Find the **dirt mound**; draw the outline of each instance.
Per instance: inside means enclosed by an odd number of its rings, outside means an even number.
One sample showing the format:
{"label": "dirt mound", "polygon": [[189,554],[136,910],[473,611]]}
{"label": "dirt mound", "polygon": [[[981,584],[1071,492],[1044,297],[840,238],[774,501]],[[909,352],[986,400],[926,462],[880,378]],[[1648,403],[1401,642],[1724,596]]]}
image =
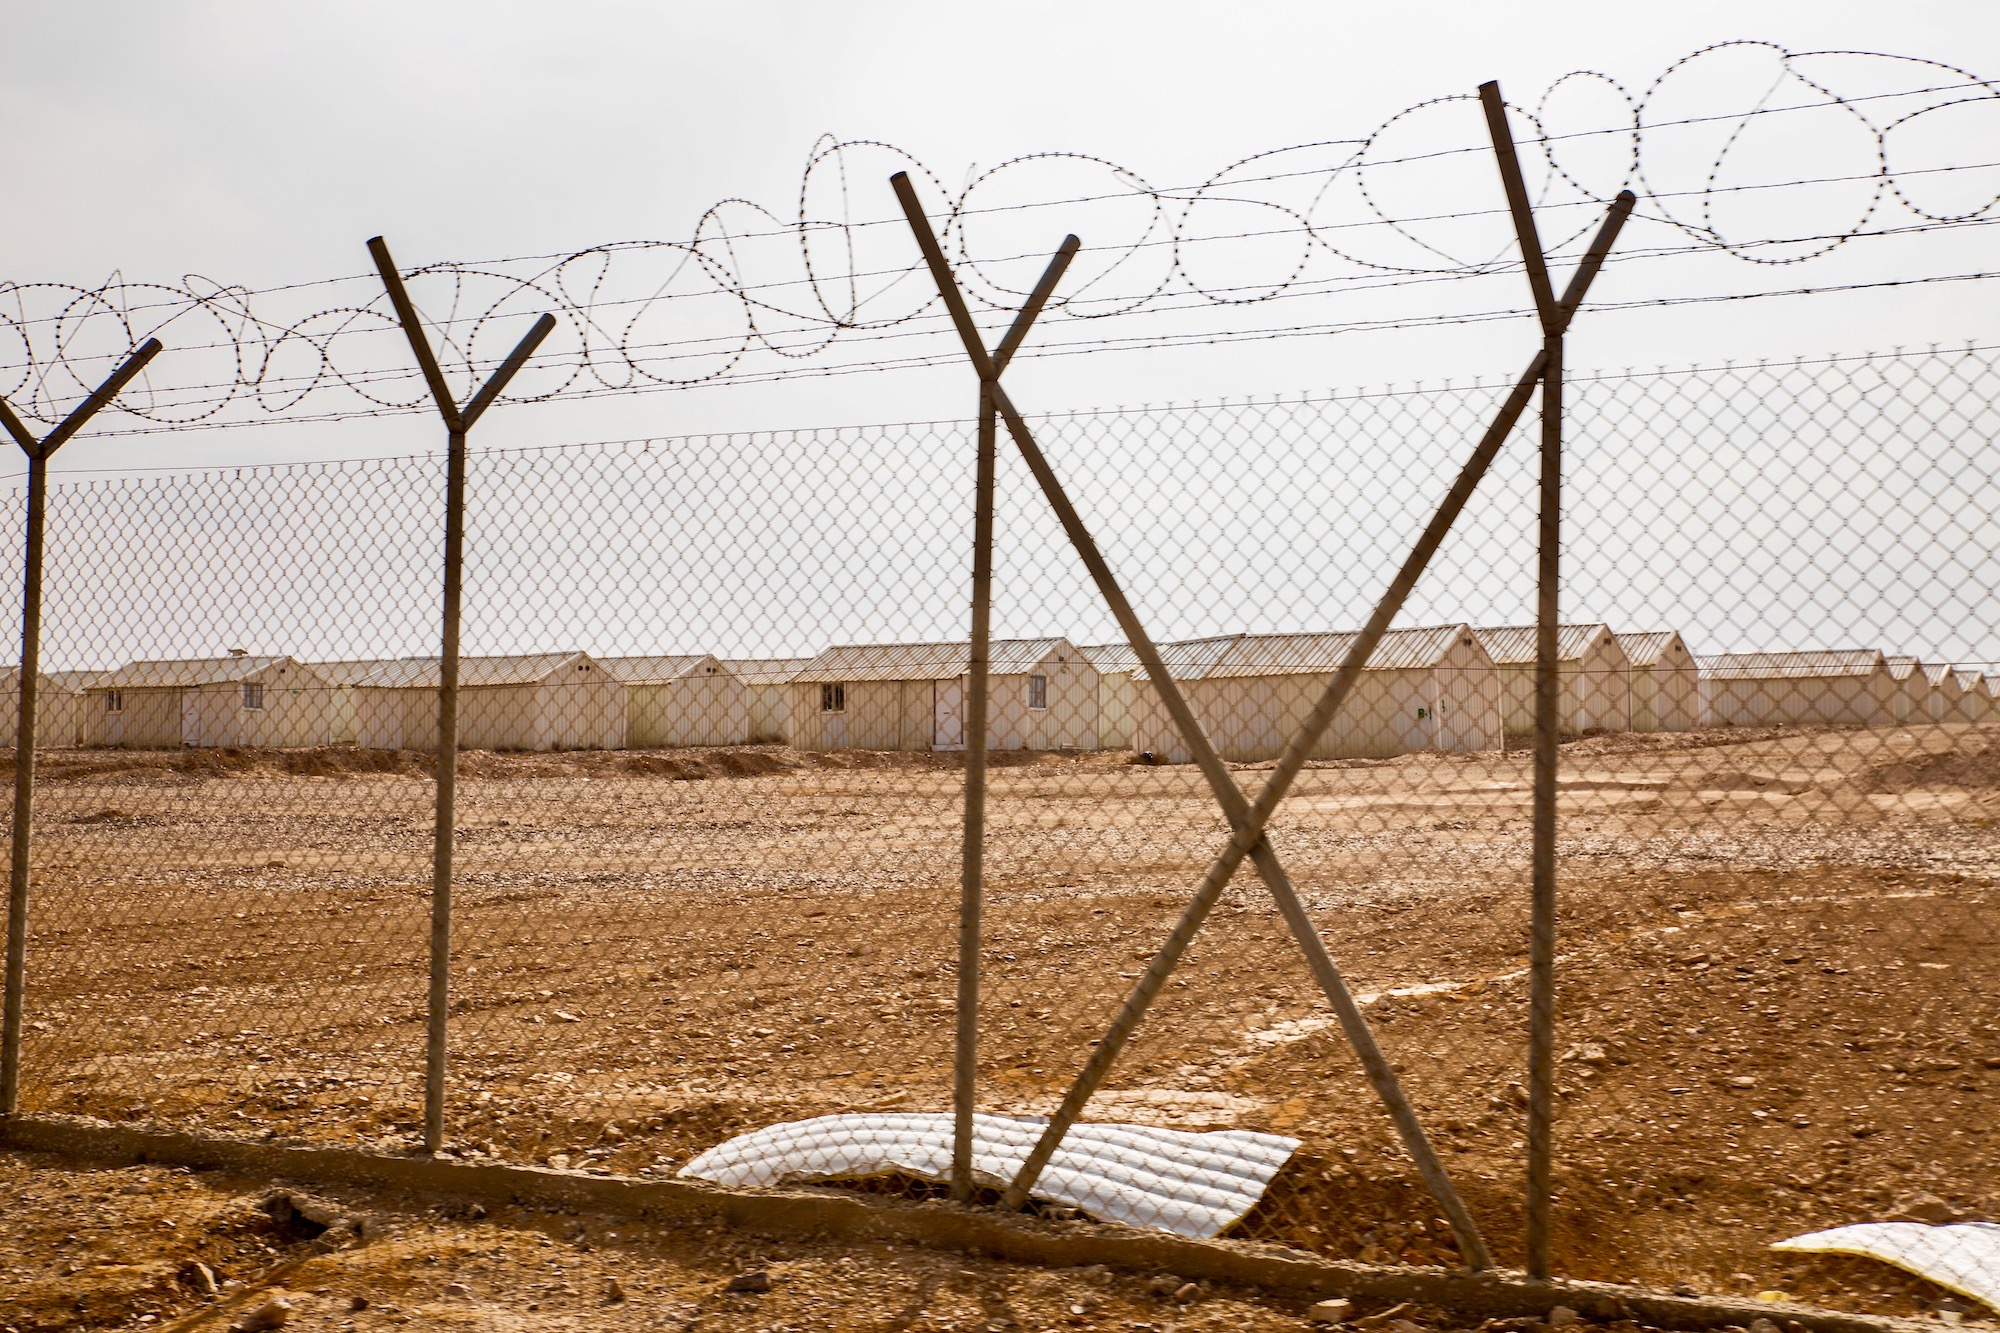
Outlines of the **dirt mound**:
{"label": "dirt mound", "polygon": [[2000,749],[1989,744],[1976,751],[1956,750],[1929,753],[1921,757],[1874,766],[1856,777],[1855,784],[1861,791],[1888,794],[1935,788],[1988,789],[2000,786]]}

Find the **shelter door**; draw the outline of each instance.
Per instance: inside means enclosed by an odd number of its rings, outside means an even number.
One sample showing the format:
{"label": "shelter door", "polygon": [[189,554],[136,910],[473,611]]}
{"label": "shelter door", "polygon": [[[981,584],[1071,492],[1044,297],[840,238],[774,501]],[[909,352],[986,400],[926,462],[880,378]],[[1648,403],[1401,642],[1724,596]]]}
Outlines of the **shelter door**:
{"label": "shelter door", "polygon": [[181,743],[190,746],[205,746],[208,742],[204,734],[202,698],[198,690],[189,689],[181,691]]}
{"label": "shelter door", "polygon": [[933,748],[937,750],[962,750],[966,746],[963,702],[964,686],[962,678],[934,681],[934,729]]}

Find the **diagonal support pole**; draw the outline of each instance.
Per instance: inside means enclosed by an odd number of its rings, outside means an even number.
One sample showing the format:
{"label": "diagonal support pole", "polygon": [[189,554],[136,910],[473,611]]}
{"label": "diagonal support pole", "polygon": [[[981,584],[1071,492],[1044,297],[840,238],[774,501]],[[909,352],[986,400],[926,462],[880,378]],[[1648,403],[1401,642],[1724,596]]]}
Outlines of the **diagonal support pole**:
{"label": "diagonal support pole", "polygon": [[[1446,1211],[1470,1265],[1483,1268],[1489,1261],[1476,1227],[1448,1178],[1325,947],[1243,795],[1227,773],[1020,416],[989,372],[989,363],[950,270],[906,177],[899,175],[891,180],[968,352],[1030,468],[1159,691],[1235,831],[1229,850],[1124,1009],[1007,1191],[1003,1204],[1018,1208],[1132,1030],[1241,859],[1247,854],[1272,892],[1375,1085],[1440,1206]],[[1356,675],[1372,643],[1362,647],[1346,676]]]}
{"label": "diagonal support pole", "polygon": [[[1037,1148],[1009,1190],[1009,1203],[1018,1208],[1049,1157],[1136,1027],[1244,856],[1261,844],[1264,825],[1359,677],[1359,672],[1518,419],[1541,376],[1543,365],[1539,353],[1515,388],[1401,570],[1304,727],[1285,752],[1245,823],[1238,826],[1228,848],[1207,876],[1200,891],[1128,999]],[[1293,928],[1359,1053],[1381,1057],[1353,1001],[1341,1004],[1346,989],[1294,892],[1275,894]],[[1562,319],[1565,324],[1579,306],[1633,205],[1630,193],[1620,195],[1571,282],[1562,302]],[[1439,1166],[1435,1180],[1427,1171],[1426,1182],[1449,1213],[1468,1263],[1479,1268],[1488,1262],[1476,1229],[1468,1217]],[[963,335],[969,324],[943,259],[933,240],[924,250],[946,300]],[[1008,424],[1047,491],[1054,483],[1044,464],[1034,468],[1039,454],[1016,412]],[[928,225],[904,180],[894,182],[921,244],[928,238]],[[1392,1092],[1384,1097],[1394,1111],[1399,1100],[1408,1108],[1385,1061],[1378,1090],[1386,1083]],[[1427,1149],[1413,1116],[1397,1116],[1399,1129]],[[1192,717],[1175,716],[1184,733],[1191,728],[1201,744],[1190,744],[1198,755],[1207,745]],[[1163,670],[1166,687],[1161,696],[1173,713],[1178,691]],[[1057,485],[1050,497],[1060,512],[1068,508]],[[1143,631],[1134,636],[1127,631],[1143,658]],[[1262,858],[1257,858],[1268,885],[1272,879]],[[1421,1168],[1427,1154],[1413,1150]],[[980,359],[969,343],[968,351],[977,366]],[[1226,790],[1236,790],[1224,771]],[[1272,856],[1270,869],[1283,876]]]}
{"label": "diagonal support pole", "polygon": [[444,1092],[447,1074],[449,984],[458,722],[458,702],[467,434],[556,326],[554,317],[544,312],[463,408],[455,401],[383,237],[369,239],[367,246],[448,432],[446,511],[443,570],[435,828],[426,1047],[424,1141],[426,1152],[436,1153],[443,1145]]}
{"label": "diagonal support pole", "polygon": [[4,986],[4,1011],[0,1013],[0,1117],[12,1117],[17,1112],[25,993],[26,945],[30,893],[41,608],[43,581],[47,465],[51,456],[121,392],[163,348],[158,339],[148,339],[46,436],[38,440],[4,399],[0,397],[0,425],[28,458],[28,470],[19,687]]}
{"label": "diagonal support pole", "polygon": [[[983,872],[990,672],[990,620],[996,474],[997,410],[982,379],[978,421],[971,616],[965,725],[966,752],[954,1079],[954,1132],[950,1187],[953,1200],[968,1203],[973,1193],[972,1153],[977,1076],[977,1049],[983,906]],[[1010,363],[1080,246],[1073,235],[1065,239],[990,359],[996,376]]]}

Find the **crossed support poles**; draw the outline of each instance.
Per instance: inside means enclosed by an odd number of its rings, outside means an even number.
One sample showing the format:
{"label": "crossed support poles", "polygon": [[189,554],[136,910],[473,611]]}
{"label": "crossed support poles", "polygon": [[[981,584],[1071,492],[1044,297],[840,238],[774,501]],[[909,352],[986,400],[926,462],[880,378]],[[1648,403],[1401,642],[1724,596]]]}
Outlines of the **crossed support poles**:
{"label": "crossed support poles", "polygon": [[[1491,1267],[1486,1245],[1265,833],[1278,806],[1360,678],[1360,673],[1550,369],[1550,349],[1580,305],[1635,201],[1625,192],[1615,201],[1561,300],[1545,304],[1545,344],[1516,383],[1297,735],[1291,739],[1254,803],[1238,787],[1204,732],[1025,422],[999,381],[1000,366],[984,346],[952,271],[906,174],[890,180],[982,387],[982,451],[987,448],[986,408],[997,413],[1146,672],[1232,828],[1232,834],[1183,914],[1130,993],[1002,1198],[1003,1208],[1018,1209],[1118,1057],[1241,864],[1248,858],[1269,890],[1432,1196],[1444,1213],[1468,1268]],[[960,1042],[954,1182],[960,1177],[972,1115],[966,1042]],[[977,920],[961,925],[960,1022],[963,1031],[969,986],[976,1004],[977,977],[963,966],[964,952],[977,949]],[[1506,174],[1514,153],[1511,137],[1495,141]],[[1072,236],[1049,268],[1058,277],[1076,243]],[[1553,763],[1548,764],[1548,806],[1553,814]],[[983,717],[969,722],[975,736],[983,741]],[[968,767],[968,813],[974,807]],[[1553,884],[1551,819],[1549,884]],[[1539,248],[1534,251],[1545,283]]]}
{"label": "crossed support poles", "polygon": [[15,749],[14,795],[4,985],[4,1014],[0,1016],[0,1117],[14,1117],[18,1107],[31,859],[47,466],[49,459],[121,391],[163,348],[158,339],[147,339],[104,382],[47,435],[38,440],[4,399],[0,399],[0,424],[28,459],[18,720]]}
{"label": "crossed support poles", "polygon": [[424,1146],[432,1154],[443,1146],[444,1096],[446,1079],[458,723],[457,718],[464,533],[464,509],[468,433],[554,328],[555,318],[544,312],[488,379],[461,408],[450,391],[416,311],[382,237],[374,237],[366,243],[448,432],[446,523],[444,537],[434,853],[426,1043]]}

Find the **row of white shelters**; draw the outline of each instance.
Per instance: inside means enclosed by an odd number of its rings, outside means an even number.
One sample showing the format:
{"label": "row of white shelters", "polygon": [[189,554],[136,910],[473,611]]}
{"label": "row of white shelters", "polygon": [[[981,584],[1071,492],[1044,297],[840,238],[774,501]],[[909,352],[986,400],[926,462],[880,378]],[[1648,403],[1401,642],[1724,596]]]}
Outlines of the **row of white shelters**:
{"label": "row of white shelters", "polygon": [[[89,686],[110,673],[94,671],[59,671],[38,674],[35,729],[38,744],[51,747],[67,747],[82,745],[86,702],[84,692]],[[19,722],[21,668],[16,664],[0,675],[0,746],[14,746]]]}
{"label": "row of white shelters", "polygon": [[754,744],[786,742],[792,732],[791,685],[794,677],[814,660],[809,657],[759,659],[721,659],[720,666],[743,684],[747,718],[747,740]]}
{"label": "row of white shelters", "polygon": [[195,746],[301,747],[334,744],[339,723],[339,691],[331,681],[293,657],[234,653],[222,658],[136,661],[100,677],[84,690],[82,733],[85,745],[136,748]]}
{"label": "row of white shelters", "polygon": [[[1620,732],[1633,730],[1631,660],[1607,625],[1595,624],[1565,624],[1558,626],[1559,731],[1579,734],[1592,730]],[[1536,626],[1474,627],[1471,632],[1498,669],[1502,690],[1503,726],[1508,733],[1532,732],[1535,722]]]}
{"label": "row of white shelters", "polygon": [[606,657],[598,661],[611,678],[625,687],[625,728],[622,743],[626,748],[658,748],[742,744],[750,734],[749,705],[744,683],[711,654]]}
{"label": "row of white shelters", "polygon": [[[1389,631],[1378,644],[1339,714],[1310,753],[1310,758],[1385,757],[1425,750],[1465,752],[1502,748],[1502,681],[1493,661],[1467,625],[1448,625]],[[1356,641],[1352,631],[1296,634],[1247,634],[1161,645],[1161,656],[1211,743],[1225,759],[1242,762],[1275,758],[1299,731]],[[1132,747],[1166,763],[1190,762],[1191,752],[1143,667],[1133,670],[1129,710]]]}
{"label": "row of white shelters", "polygon": [[1911,672],[1898,679],[1882,652],[1870,649],[1718,654],[1703,660],[1706,721],[1718,726],[1816,725],[1873,726],[1908,720],[1910,703],[1906,682]]}
{"label": "row of white shelters", "polygon": [[[965,747],[965,691],[970,668],[970,643],[960,641],[840,646],[824,650],[791,677],[788,743],[798,749],[957,750]],[[1098,748],[1098,672],[1070,640],[1059,638],[992,641],[990,648],[988,745],[995,749],[1049,750]]]}
{"label": "row of white shelters", "polygon": [[[458,738],[463,748],[502,750],[614,749],[626,745],[627,689],[601,664],[580,651],[516,656],[470,656],[459,659]],[[356,744],[367,748],[432,749],[436,747],[441,664],[437,657],[413,657],[389,662],[352,687]]]}
{"label": "row of white shelters", "polygon": [[1679,634],[1671,631],[1615,634],[1619,647],[1625,652],[1630,668],[1631,718],[1630,729],[1635,732],[1679,732],[1697,729],[1702,723],[1701,688],[1698,663]]}

